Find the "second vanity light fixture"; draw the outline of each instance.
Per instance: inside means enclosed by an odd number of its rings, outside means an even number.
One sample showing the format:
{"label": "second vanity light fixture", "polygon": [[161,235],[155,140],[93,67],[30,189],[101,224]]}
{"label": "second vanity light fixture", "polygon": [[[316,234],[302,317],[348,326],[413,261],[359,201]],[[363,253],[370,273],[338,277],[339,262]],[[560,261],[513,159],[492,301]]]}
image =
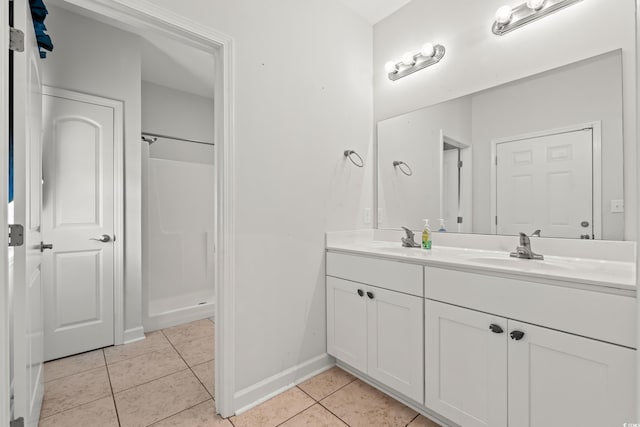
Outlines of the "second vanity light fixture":
{"label": "second vanity light fixture", "polygon": [[508,5],[500,7],[497,11],[495,17],[495,21],[492,27],[493,33],[497,35],[503,35],[520,27],[583,0],[527,0],[526,2],[514,8]]}
{"label": "second vanity light fixture", "polygon": [[435,45],[427,43],[422,46],[420,52],[416,53],[407,52],[403,54],[400,62],[396,62],[390,61],[385,64],[385,69],[390,80],[394,81],[437,63],[445,56],[445,47],[439,44]]}

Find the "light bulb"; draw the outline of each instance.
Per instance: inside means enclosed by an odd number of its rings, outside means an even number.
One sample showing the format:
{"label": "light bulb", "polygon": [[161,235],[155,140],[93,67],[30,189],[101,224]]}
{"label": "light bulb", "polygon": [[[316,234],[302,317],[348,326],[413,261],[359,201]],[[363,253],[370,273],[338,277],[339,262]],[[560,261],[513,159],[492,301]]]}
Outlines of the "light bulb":
{"label": "light bulb", "polygon": [[528,8],[529,8],[536,11],[542,8],[544,5],[546,1],[547,0],[527,0],[526,4]]}
{"label": "light bulb", "polygon": [[388,74],[397,71],[396,63],[391,61],[390,61],[385,64],[385,69],[387,73]]}
{"label": "light bulb", "polygon": [[421,54],[426,57],[430,58],[431,57],[435,54],[435,50],[433,44],[429,43],[425,43],[422,47],[421,50]]}
{"label": "light bulb", "polygon": [[497,23],[501,25],[505,25],[509,23],[511,21],[512,17],[513,11],[511,7],[507,5],[500,7],[497,11],[495,15],[495,19]]}
{"label": "light bulb", "polygon": [[415,62],[414,57],[414,56],[411,52],[407,52],[402,55],[401,60],[404,65],[409,65],[407,66],[414,65]]}

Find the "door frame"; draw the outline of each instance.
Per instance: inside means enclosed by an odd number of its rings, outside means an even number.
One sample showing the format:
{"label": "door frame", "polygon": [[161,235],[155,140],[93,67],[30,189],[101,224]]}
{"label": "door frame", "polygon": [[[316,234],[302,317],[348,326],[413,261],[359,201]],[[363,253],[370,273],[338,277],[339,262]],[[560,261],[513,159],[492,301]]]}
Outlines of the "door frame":
{"label": "door frame", "polygon": [[2,229],[0,233],[0,424],[6,425],[10,419],[10,351],[9,340],[10,334],[8,280],[8,236],[6,231],[8,222],[8,146],[9,124],[9,78],[8,74],[9,66],[9,33],[6,29],[9,25],[9,1],[2,1],[0,8],[0,27],[6,31],[0,31],[0,99],[2,103],[0,110],[0,154],[0,222]]}
{"label": "door frame", "polygon": [[120,101],[79,92],[43,85],[42,89],[43,95],[98,105],[114,109],[114,145],[113,149],[114,175],[113,183],[114,187],[114,204],[113,208],[114,220],[114,238],[113,242],[114,250],[114,299],[113,303],[114,321],[113,327],[114,331],[114,345],[124,344],[124,208],[124,103]]}
{"label": "door frame", "polygon": [[512,142],[523,140],[579,131],[585,129],[592,129],[592,184],[593,200],[592,215],[594,239],[602,239],[602,213],[603,209],[602,202],[602,124],[600,120],[591,122],[573,125],[506,137],[498,138],[491,140],[491,213],[490,219],[491,225],[491,233],[495,235],[497,232],[497,226],[495,219],[497,212],[497,167],[496,163],[497,149],[497,145],[501,143]]}
{"label": "door frame", "polygon": [[[472,187],[473,165],[473,149],[471,145],[460,141],[448,135],[444,129],[440,130],[439,154],[440,206],[440,217],[443,218],[444,202],[444,143],[457,147],[460,151],[460,159],[463,163],[460,173],[460,180],[459,209],[458,216],[462,216],[463,220],[462,224],[457,223],[448,225],[450,231],[465,233],[472,233],[473,219]],[[437,226],[431,225],[435,228]]]}
{"label": "door frame", "polygon": [[147,0],[61,0],[65,3],[86,9],[110,19],[139,28],[163,33],[170,37],[212,53],[216,57],[214,73],[217,77],[215,84],[214,110],[215,144],[217,148],[216,166],[216,232],[215,295],[216,301],[215,324],[215,391],[216,409],[224,418],[235,414],[235,234],[235,183],[234,179],[235,161],[235,103],[234,42],[233,38],[208,26],[158,6]]}

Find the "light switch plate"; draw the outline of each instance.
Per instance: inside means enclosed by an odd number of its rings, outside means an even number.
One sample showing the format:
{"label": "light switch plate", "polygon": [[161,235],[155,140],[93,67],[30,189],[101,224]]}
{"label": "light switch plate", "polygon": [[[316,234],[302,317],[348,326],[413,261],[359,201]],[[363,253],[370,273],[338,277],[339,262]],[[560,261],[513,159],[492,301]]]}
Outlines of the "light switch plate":
{"label": "light switch plate", "polygon": [[624,200],[611,200],[611,207],[610,212],[613,213],[623,213],[624,211]]}
{"label": "light switch plate", "polygon": [[372,212],[371,208],[365,208],[364,211],[364,224],[367,225],[371,224],[372,222]]}

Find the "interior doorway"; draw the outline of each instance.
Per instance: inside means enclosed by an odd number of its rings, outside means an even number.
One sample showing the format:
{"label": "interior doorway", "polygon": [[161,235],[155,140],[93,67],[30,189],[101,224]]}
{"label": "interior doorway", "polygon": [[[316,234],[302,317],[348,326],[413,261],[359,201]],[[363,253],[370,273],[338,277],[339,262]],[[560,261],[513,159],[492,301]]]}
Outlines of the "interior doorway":
{"label": "interior doorway", "polygon": [[[235,409],[233,403],[234,382],[233,351],[233,211],[233,140],[233,97],[231,57],[232,47],[231,38],[152,5],[123,6],[119,3],[107,3],[90,0],[86,1],[62,0],[56,4],[75,8],[85,14],[97,16],[103,22],[108,21],[119,27],[132,28],[142,32],[157,32],[208,52],[219,59],[209,72],[216,75],[215,89],[216,93],[214,113],[211,121],[215,123],[214,143],[216,144],[215,168],[216,206],[214,237],[215,257],[214,281],[222,285],[214,287],[218,304],[216,318],[216,329],[220,330],[215,334],[216,346],[216,391],[217,411],[226,416],[232,415]],[[127,265],[135,265],[137,259],[127,259]],[[135,226],[135,221],[129,221],[128,226]]]}

